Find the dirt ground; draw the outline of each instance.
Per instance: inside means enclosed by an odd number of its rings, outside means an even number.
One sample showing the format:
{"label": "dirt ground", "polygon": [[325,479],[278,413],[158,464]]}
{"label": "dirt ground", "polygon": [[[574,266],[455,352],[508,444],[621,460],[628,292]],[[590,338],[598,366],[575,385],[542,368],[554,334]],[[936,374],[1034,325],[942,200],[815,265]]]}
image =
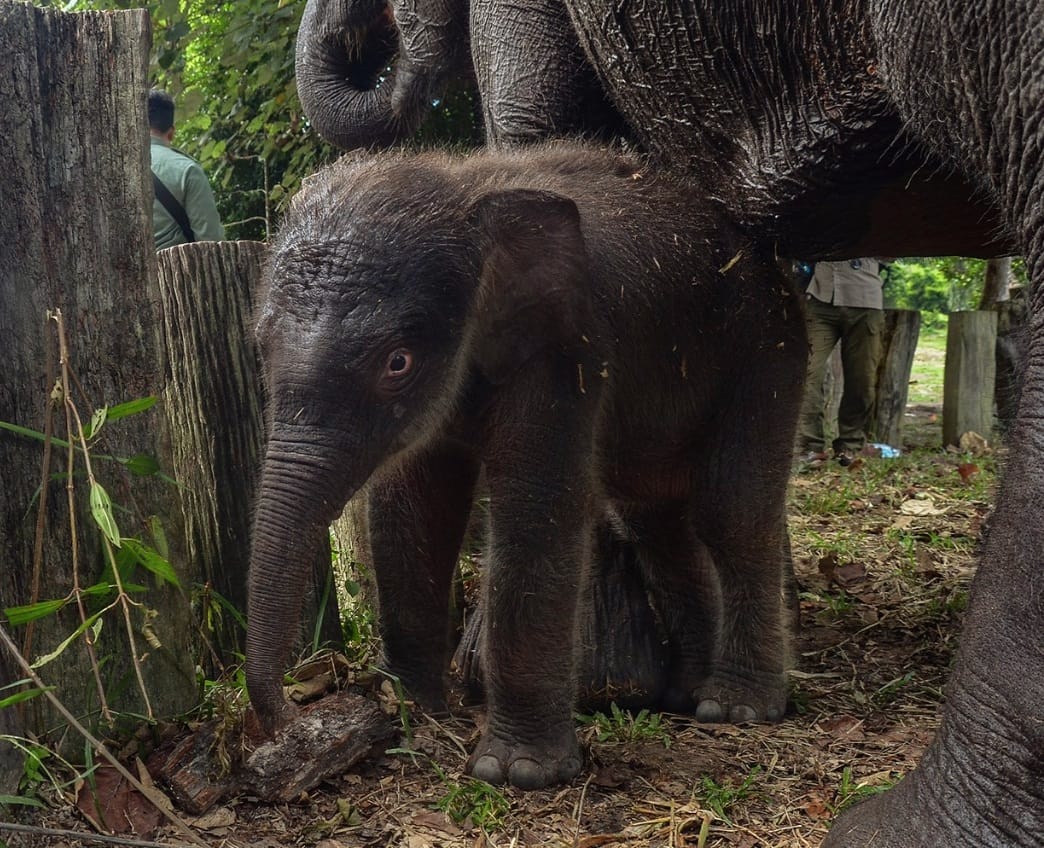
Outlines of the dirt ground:
{"label": "dirt ground", "polygon": [[[796,568],[801,589],[801,630],[794,645],[790,712],[780,725],[699,725],[687,717],[616,714],[578,722],[587,760],[581,775],[569,785],[541,792],[496,791],[461,776],[468,749],[477,737],[481,709],[440,722],[415,712],[399,726],[410,730],[384,752],[290,804],[265,805],[241,796],[197,819],[181,814],[203,841],[212,846],[359,848],[369,847],[484,846],[658,846],[814,846],[820,844],[833,816],[847,805],[891,785],[912,768],[937,727],[942,688],[954,656],[981,527],[990,505],[996,457],[921,448],[890,460],[867,456],[845,469],[828,460],[795,470],[791,490],[790,513]],[[936,409],[916,406],[908,417],[906,445],[938,445],[940,436]],[[55,828],[86,830],[83,818],[69,805],[59,806],[31,820]],[[10,848],[87,844],[73,839],[0,833]],[[129,835],[125,844],[188,844],[168,827],[151,836]]]}

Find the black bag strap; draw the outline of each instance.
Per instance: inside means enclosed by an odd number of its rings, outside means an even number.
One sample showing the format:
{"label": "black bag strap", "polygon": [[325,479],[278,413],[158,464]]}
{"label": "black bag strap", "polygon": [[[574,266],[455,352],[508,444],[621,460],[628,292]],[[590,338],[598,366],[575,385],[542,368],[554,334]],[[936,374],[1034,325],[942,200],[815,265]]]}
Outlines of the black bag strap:
{"label": "black bag strap", "polygon": [[186,239],[190,243],[196,241],[195,236],[191,228],[187,214],[184,208],[154,172],[152,173],[155,195],[180,228]]}

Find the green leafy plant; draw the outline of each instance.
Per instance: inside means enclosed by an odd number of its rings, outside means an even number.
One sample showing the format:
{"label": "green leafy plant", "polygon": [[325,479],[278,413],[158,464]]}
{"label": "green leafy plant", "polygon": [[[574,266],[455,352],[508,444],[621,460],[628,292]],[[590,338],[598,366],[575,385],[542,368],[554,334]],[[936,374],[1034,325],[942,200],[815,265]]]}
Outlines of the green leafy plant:
{"label": "green leafy plant", "polygon": [[735,805],[751,797],[756,791],[755,785],[761,773],[761,766],[754,766],[737,786],[731,780],[720,784],[708,775],[703,775],[701,779],[701,788],[700,795],[702,804],[715,813],[718,818],[730,825],[729,813]]}
{"label": "green leafy plant", "polygon": [[435,803],[435,808],[444,812],[455,822],[459,824],[470,821],[475,826],[486,832],[494,831],[502,827],[510,809],[510,802],[496,787],[475,778],[465,776],[457,780],[450,779],[442,769],[433,764],[435,770],[447,791]]}
{"label": "green leafy plant", "polygon": [[898,777],[888,779],[882,782],[873,785],[863,782],[857,782],[853,777],[851,767],[845,766],[842,771],[841,781],[836,793],[836,800],[833,806],[833,810],[836,815],[859,800],[881,793],[893,787],[898,781]]}
{"label": "green leafy plant", "polygon": [[613,744],[632,743],[642,741],[659,741],[666,747],[670,746],[671,738],[661,713],[652,713],[647,709],[640,710],[636,715],[627,710],[623,710],[612,702],[608,715],[599,711],[590,715],[578,714],[575,719],[582,725],[593,729],[595,741],[604,744]]}
{"label": "green leafy plant", "polygon": [[[34,594],[29,603],[4,608],[7,624],[26,627],[26,654],[32,642],[33,623],[43,617],[55,615],[67,606],[76,607],[79,623],[57,647],[34,661],[31,668],[37,669],[58,658],[73,642],[83,639],[94,676],[102,717],[112,725],[114,718],[108,704],[95,647],[108,613],[113,612],[123,620],[133,670],[149,719],[153,710],[140,668],[140,656],[132,616],[137,616],[141,635],[154,648],[160,644],[151,624],[157,613],[133,596],[146,591],[143,585],[133,582],[138,569],[152,575],[158,583],[179,587],[178,577],[167,559],[165,533],[157,516],[146,521],[150,539],[122,535],[116,516],[116,510],[108,492],[95,473],[96,461],[116,461],[134,475],[154,476],[160,472],[154,458],[144,455],[122,458],[98,451],[99,442],[110,423],[150,410],[158,400],[152,396],[94,410],[86,424],[72,398],[73,379],[69,362],[68,344],[61,310],[47,314],[55,324],[62,369],[50,397],[54,407],[48,409],[48,422],[43,432],[8,422],[0,422],[0,429],[43,442],[46,457],[56,447],[66,450],[65,470],[60,476],[65,480],[70,520],[70,547],[73,585],[64,597],[42,600]],[[99,579],[84,587],[76,532],[75,481],[86,480],[89,514],[99,532],[105,568]],[[57,412],[64,412],[66,439],[54,437],[52,419]],[[33,564],[33,587],[37,586],[41,565],[38,555]],[[47,479],[40,486],[38,497],[45,498]]]}

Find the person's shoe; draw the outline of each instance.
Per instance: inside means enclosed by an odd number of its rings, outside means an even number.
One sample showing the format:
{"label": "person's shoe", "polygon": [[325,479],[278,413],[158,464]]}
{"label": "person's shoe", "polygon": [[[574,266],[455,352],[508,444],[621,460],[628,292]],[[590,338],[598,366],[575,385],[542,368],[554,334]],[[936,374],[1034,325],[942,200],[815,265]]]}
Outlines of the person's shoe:
{"label": "person's shoe", "polygon": [[846,450],[840,450],[835,452],[835,458],[842,467],[847,467],[851,465],[855,459],[855,455],[852,451]]}

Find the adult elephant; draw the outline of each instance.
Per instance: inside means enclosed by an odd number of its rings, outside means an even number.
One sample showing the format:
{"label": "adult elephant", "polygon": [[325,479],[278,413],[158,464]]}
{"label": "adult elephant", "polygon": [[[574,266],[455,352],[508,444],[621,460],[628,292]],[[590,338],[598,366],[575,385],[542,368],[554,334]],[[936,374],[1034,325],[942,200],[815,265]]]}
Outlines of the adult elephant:
{"label": "adult elephant", "polygon": [[1026,0],[762,0],[707,2],[600,0],[476,0],[469,9],[472,56],[491,140],[512,142],[556,131],[586,95],[576,73],[534,73],[576,56],[574,34],[616,107],[647,148],[669,164],[723,174],[728,208],[758,237],[773,240],[783,255],[838,259],[858,255],[994,254],[1022,250],[1034,285],[1024,386],[1010,440],[1011,457],[981,560],[940,731],[919,766],[897,788],[843,815],[827,840],[830,846],[1040,845],[1044,827],[1044,519],[1038,507],[1044,496],[1044,301],[1044,127],[1044,8]]}

